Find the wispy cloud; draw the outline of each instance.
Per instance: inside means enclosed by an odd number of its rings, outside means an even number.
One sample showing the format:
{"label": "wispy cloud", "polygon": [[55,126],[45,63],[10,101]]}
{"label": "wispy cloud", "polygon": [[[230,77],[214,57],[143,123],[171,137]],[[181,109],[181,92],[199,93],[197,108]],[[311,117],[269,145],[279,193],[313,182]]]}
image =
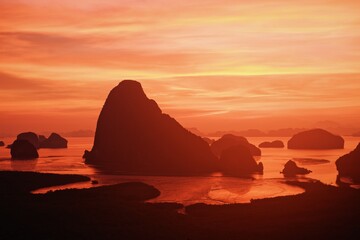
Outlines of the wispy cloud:
{"label": "wispy cloud", "polygon": [[[359,1],[305,0],[300,2],[283,0],[263,1],[216,0],[182,1],[99,0],[79,1],[63,0],[59,2],[40,0],[1,0],[0,5],[0,106],[4,114],[14,114],[18,111],[29,113],[33,111],[43,116],[47,114],[64,116],[76,113],[95,118],[109,89],[122,79],[136,79],[141,81],[150,97],[155,98],[163,108],[187,125],[206,123],[207,128],[219,127],[221,122],[238,129],[237,120],[250,125],[254,119],[276,119],[284,116],[310,114],[314,120],[321,112],[323,116],[338,115],[342,108],[356,110],[359,105],[360,33]],[[359,116],[354,113],[352,118],[359,120]],[[347,122],[351,120],[346,110]]]}

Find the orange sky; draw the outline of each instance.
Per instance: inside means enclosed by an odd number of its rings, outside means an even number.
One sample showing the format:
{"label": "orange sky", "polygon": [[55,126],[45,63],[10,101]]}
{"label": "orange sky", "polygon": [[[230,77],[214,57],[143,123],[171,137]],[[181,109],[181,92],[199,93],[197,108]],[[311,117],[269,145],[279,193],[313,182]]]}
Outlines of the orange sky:
{"label": "orange sky", "polygon": [[359,130],[360,112],[360,2],[344,0],[295,1],[283,0],[250,1],[240,0],[200,0],[196,1],[174,0],[121,0],[54,1],[42,0],[0,0],[0,134],[29,130],[40,131],[68,131],[78,129],[94,129],[98,114],[109,90],[123,79],[133,79],[141,81],[149,97],[154,98],[165,112],[169,113],[187,127],[196,127],[203,131],[234,130],[257,128],[265,130],[283,127],[313,127],[320,121],[333,121],[352,130]]}

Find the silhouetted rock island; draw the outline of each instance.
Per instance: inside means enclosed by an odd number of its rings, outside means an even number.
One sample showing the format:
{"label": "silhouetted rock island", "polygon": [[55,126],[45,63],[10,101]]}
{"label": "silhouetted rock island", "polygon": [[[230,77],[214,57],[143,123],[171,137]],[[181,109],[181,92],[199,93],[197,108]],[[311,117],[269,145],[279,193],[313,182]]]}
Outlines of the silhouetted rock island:
{"label": "silhouetted rock island", "polygon": [[40,143],[40,148],[67,148],[67,145],[68,141],[64,138],[60,136],[60,135],[56,133],[52,133],[49,137],[50,138],[41,138],[42,140]]}
{"label": "silhouetted rock island", "polygon": [[356,180],[356,181],[360,181],[360,142],[355,149],[349,153],[341,157],[336,161],[336,166],[340,177],[350,177]]}
{"label": "silhouetted rock island", "polygon": [[261,156],[261,150],[254,145],[248,142],[248,141],[245,137],[232,135],[233,134],[227,134],[222,137],[213,143],[211,145],[211,149],[212,151],[215,155],[220,157],[222,152],[227,149],[234,146],[238,145],[242,145],[249,149],[252,155],[255,156]]}
{"label": "silhouetted rock island", "polygon": [[263,142],[260,144],[259,145],[260,148],[284,148],[284,144],[283,142],[279,140],[274,140],[276,141],[268,142]]}
{"label": "silhouetted rock island", "polygon": [[221,169],[224,174],[235,175],[246,175],[254,173],[263,173],[263,165],[261,162],[257,164],[248,147],[241,145],[236,145],[222,151],[220,159]]}
{"label": "silhouetted rock island", "polygon": [[6,144],[2,141],[0,141],[0,147],[6,146],[4,145]]}
{"label": "silhouetted rock island", "polygon": [[91,151],[85,151],[84,157],[86,163],[96,165],[102,167],[108,167],[124,173],[145,174],[174,175],[192,175],[208,173],[216,171],[217,159],[212,153],[207,143],[200,137],[195,135],[181,126],[177,121],[168,115],[163,113],[155,101],[148,98],[144,92],[140,83],[132,80],[124,80],[117,85],[110,93],[101,111],[97,124],[94,143],[93,147]]}
{"label": "silhouetted rock island", "polygon": [[43,135],[39,135],[39,137],[36,133],[32,132],[23,132],[25,133],[21,133],[17,136],[17,140],[26,140],[30,142],[33,146],[38,149],[41,148],[67,148],[67,145],[68,141],[57,133],[53,133],[47,138]]}
{"label": "silhouetted rock island", "polygon": [[11,155],[13,160],[27,160],[34,159],[39,157],[37,150],[34,145],[27,140],[15,140],[11,146]]}
{"label": "silhouetted rock island", "polygon": [[344,139],[340,136],[335,135],[325,130],[321,129],[313,129],[311,130],[305,131],[294,135],[288,142],[288,148],[291,149],[343,149],[344,147]]}
{"label": "silhouetted rock island", "polygon": [[290,160],[284,165],[284,168],[282,172],[286,177],[287,176],[304,175],[311,173],[312,171],[305,168],[298,167],[296,163],[294,161]]}
{"label": "silhouetted rock island", "polygon": [[33,132],[23,132],[25,133],[21,133],[17,135],[17,140],[26,140],[32,144],[35,148],[39,149],[39,139],[37,134]]}

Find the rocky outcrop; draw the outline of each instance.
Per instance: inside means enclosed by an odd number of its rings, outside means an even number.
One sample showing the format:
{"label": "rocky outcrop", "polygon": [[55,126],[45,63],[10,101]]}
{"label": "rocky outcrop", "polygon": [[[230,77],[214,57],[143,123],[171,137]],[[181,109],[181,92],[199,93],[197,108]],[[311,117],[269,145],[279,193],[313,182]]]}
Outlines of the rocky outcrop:
{"label": "rocky outcrop", "polygon": [[26,140],[15,140],[11,146],[11,155],[13,160],[28,160],[35,159],[39,157],[37,150],[33,144]]}
{"label": "rocky outcrop", "polygon": [[193,175],[209,173],[217,170],[217,159],[211,152],[208,144],[200,137],[195,135],[181,126],[177,121],[168,115],[163,113],[155,101],[148,98],[145,94],[140,83],[129,80],[121,81],[110,93],[105,103],[98,119],[94,143],[92,150],[85,152],[84,157],[86,163],[101,167],[106,167],[117,170],[124,173],[165,175]]}
{"label": "rocky outcrop", "polygon": [[313,129],[307,131],[301,132],[293,136],[288,142],[288,148],[291,149],[343,149],[344,147],[344,139],[340,136],[335,135],[325,130],[321,129]]}
{"label": "rocky outcrop", "polygon": [[252,155],[255,156],[261,156],[261,150],[254,145],[248,142],[248,141],[245,137],[237,136],[230,134],[226,134],[221,138],[211,144],[211,149],[214,154],[219,157],[220,157],[223,151],[229,148],[234,146],[241,145],[249,149]]}
{"label": "rocky outcrop", "polygon": [[38,149],[39,147],[39,139],[37,134],[33,132],[25,132],[23,133],[19,133],[21,134],[17,135],[17,140],[26,140],[31,143],[34,147]]}
{"label": "rocky outcrop", "polygon": [[298,167],[296,163],[294,161],[290,160],[284,165],[284,168],[282,172],[280,172],[286,176],[289,176],[304,175],[311,173],[312,171],[305,168]]}
{"label": "rocky outcrop", "polygon": [[0,141],[0,147],[6,146],[4,145],[6,144],[2,141]]}
{"label": "rocky outcrop", "polygon": [[42,141],[40,143],[40,148],[67,148],[67,145],[68,141],[64,138],[60,136],[60,135],[56,133],[52,133],[49,137],[50,138],[44,139],[42,137]]}
{"label": "rocky outcrop", "polygon": [[276,141],[268,142],[262,142],[260,145],[259,143],[259,148],[284,148],[284,144],[283,142],[279,140],[274,140]]}
{"label": "rocky outcrop", "polygon": [[220,159],[220,167],[221,171],[225,174],[234,175],[246,175],[256,173],[263,173],[263,167],[262,163],[257,164],[248,147],[241,145],[236,145],[226,149],[222,151]]}
{"label": "rocky outcrop", "polygon": [[340,177],[350,177],[357,180],[358,182],[360,179],[360,142],[355,149],[349,153],[343,156],[336,160],[336,166]]}

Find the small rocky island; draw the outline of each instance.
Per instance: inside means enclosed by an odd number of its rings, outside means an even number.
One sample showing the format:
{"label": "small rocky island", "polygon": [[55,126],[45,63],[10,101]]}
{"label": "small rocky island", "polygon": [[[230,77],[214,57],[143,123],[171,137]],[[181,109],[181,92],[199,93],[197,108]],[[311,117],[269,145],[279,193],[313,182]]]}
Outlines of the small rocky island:
{"label": "small rocky island", "polygon": [[294,161],[290,160],[284,165],[284,168],[281,173],[285,175],[283,176],[288,176],[305,175],[311,173],[312,171],[305,168],[298,167],[296,163]]}
{"label": "small rocky island", "polygon": [[13,144],[11,146],[11,156],[13,160],[28,160],[35,159],[39,157],[39,155],[35,146],[27,140],[15,140]]}
{"label": "small rocky island", "polygon": [[250,153],[254,156],[261,156],[261,151],[259,148],[252,144],[248,142],[248,141],[245,137],[233,135],[234,134],[226,134],[219,139],[211,144],[211,149],[212,151],[215,155],[220,157],[223,151],[229,148],[234,146],[241,145],[249,149]]}
{"label": "small rocky island", "polygon": [[221,169],[224,174],[229,175],[234,175],[239,176],[252,174],[256,173],[261,174],[263,173],[263,165],[260,161],[259,165],[255,160],[250,151],[246,146],[242,145],[236,145],[222,151],[220,159]]}
{"label": "small rocky island", "polygon": [[45,148],[67,148],[68,141],[57,133],[53,133],[47,138],[43,135],[37,135],[36,133],[32,132],[25,132],[18,135],[17,136],[17,140],[26,140],[32,144],[36,149]]}
{"label": "small rocky island", "polygon": [[68,141],[64,138],[60,136],[60,135],[56,133],[53,133],[47,138],[43,136],[39,137],[40,140],[41,138],[40,144],[40,148],[67,148]]}
{"label": "small rocky island", "polygon": [[284,144],[283,142],[279,140],[274,140],[276,141],[268,142],[270,141],[262,142],[260,145],[259,143],[259,148],[284,148]]}

